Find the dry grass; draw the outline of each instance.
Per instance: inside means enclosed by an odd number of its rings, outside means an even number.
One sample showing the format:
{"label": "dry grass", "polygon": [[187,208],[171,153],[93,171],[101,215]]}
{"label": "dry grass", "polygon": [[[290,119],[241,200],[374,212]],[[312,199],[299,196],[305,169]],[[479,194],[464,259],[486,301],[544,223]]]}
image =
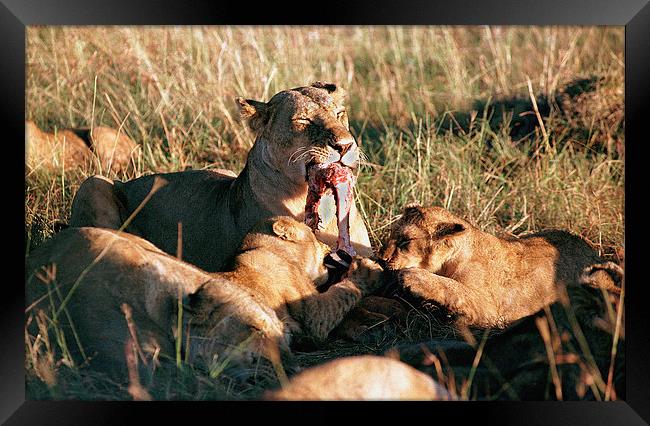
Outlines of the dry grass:
{"label": "dry grass", "polygon": [[[607,257],[618,261],[624,244],[623,89],[623,28],[581,27],[31,27],[27,33],[27,117],[48,132],[63,127],[104,125],[121,129],[143,147],[136,170],[130,175],[109,175],[123,180],[149,173],[197,168],[227,168],[239,171],[254,139],[236,114],[235,96],[264,100],[281,90],[320,80],[337,82],[348,90],[350,126],[369,159],[359,175],[357,196],[375,247],[380,245],[403,204],[413,201],[444,206],[476,223],[484,231],[517,235],[550,227],[569,229],[587,238]],[[64,172],[48,171],[29,161],[25,192],[27,251],[52,235],[56,222],[67,221],[73,195],[85,177],[102,171],[92,168]],[[44,341],[30,343],[33,362],[26,362],[35,397],[129,398],[125,390],[91,378],[92,386],[76,370],[63,367],[60,360],[50,359]],[[187,379],[187,368],[174,391],[154,389],[152,397],[199,398],[248,395],[221,388],[218,392],[200,375]],[[378,347],[331,348],[329,355],[382,350],[396,342],[388,338]],[[43,385],[57,379],[47,369],[59,371],[58,386]],[[591,82],[584,87],[574,84],[579,79]],[[398,336],[409,339],[408,330]]]}

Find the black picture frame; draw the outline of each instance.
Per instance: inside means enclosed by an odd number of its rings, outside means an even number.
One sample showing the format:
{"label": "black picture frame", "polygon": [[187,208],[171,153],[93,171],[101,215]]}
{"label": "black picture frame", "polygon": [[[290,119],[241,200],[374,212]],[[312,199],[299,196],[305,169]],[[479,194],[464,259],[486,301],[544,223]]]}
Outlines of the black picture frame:
{"label": "black picture frame", "polygon": [[[169,422],[186,422],[197,415],[220,422],[290,416],[309,422],[344,416],[366,419],[370,416],[383,420],[416,421],[417,416],[437,423],[448,420],[465,422],[469,418],[492,424],[600,424],[635,425],[650,422],[649,320],[643,293],[641,244],[644,236],[639,224],[647,181],[643,176],[644,147],[647,139],[644,120],[650,88],[650,5],[644,0],[628,0],[622,3],[609,0],[534,1],[530,0],[428,2],[424,0],[335,2],[318,3],[307,9],[306,4],[280,5],[276,3],[196,1],[188,4],[172,0],[110,0],[68,0],[64,2],[41,0],[0,0],[0,40],[2,55],[0,62],[0,100],[5,150],[10,149],[3,168],[3,193],[9,197],[3,210],[8,216],[3,232],[8,235],[6,255],[17,257],[6,262],[3,277],[9,277],[8,271],[17,271],[17,277],[3,280],[1,335],[3,340],[0,373],[0,419],[7,424],[113,424],[162,418]],[[322,404],[310,403],[157,402],[153,403],[25,401],[23,326],[24,295],[20,265],[24,260],[24,240],[19,223],[24,223],[23,191],[18,183],[24,176],[24,164],[19,159],[24,150],[19,142],[24,136],[25,100],[25,44],[26,26],[35,25],[137,25],[213,24],[226,25],[292,24],[355,25],[381,24],[426,25],[444,24],[537,25],[625,25],[625,114],[626,128],[625,189],[626,302],[626,402],[571,402],[331,403]],[[14,231],[16,240],[9,239]]]}

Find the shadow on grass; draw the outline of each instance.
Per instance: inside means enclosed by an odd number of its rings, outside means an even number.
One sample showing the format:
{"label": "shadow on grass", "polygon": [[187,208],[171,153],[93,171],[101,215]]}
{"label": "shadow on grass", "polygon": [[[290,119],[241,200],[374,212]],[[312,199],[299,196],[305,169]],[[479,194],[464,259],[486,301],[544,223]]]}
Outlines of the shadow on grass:
{"label": "shadow on grass", "polygon": [[[624,342],[619,339],[614,363],[611,363],[613,335],[597,326],[595,319],[600,318],[603,301],[599,291],[585,286],[569,288],[569,304],[555,303],[548,308],[521,320],[500,333],[493,335],[480,345],[480,333],[473,344],[460,340],[438,339],[424,341],[420,343],[397,345],[401,360],[426,372],[448,387],[454,387],[470,399],[523,400],[594,400],[609,399],[625,399],[625,367]],[[614,365],[610,378],[610,365]]]}
{"label": "shadow on grass", "polygon": [[[569,83],[551,96],[542,95],[535,97],[536,109],[530,96],[521,95],[500,99],[476,99],[470,109],[462,111],[448,111],[434,119],[430,126],[442,132],[450,131],[455,135],[469,135],[485,122],[493,135],[507,135],[512,145],[526,148],[533,142],[539,142],[543,135],[540,123],[540,117],[543,122],[551,144],[555,144],[558,148],[570,143],[574,149],[600,153],[612,152],[615,158],[624,156],[624,138],[622,97],[613,101],[614,106],[594,108],[591,106],[602,103],[600,99],[608,93],[601,93],[601,89],[606,84],[602,78],[592,76],[587,78],[578,78]],[[378,148],[387,132],[386,126],[374,118],[367,118],[367,121],[351,121],[351,127],[369,149],[380,153],[378,160],[383,165],[386,159],[381,157],[381,152]],[[408,128],[399,130],[413,134],[417,133],[417,123],[411,123]],[[487,136],[485,145],[488,150],[492,148],[493,137]]]}

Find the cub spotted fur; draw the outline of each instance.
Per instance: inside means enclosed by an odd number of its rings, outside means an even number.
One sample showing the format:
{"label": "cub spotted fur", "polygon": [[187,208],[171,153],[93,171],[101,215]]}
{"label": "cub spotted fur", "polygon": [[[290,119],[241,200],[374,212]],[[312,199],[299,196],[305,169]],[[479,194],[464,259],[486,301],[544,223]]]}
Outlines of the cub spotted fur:
{"label": "cub spotted fur", "polygon": [[401,285],[417,296],[440,304],[458,316],[458,322],[468,325],[501,328],[518,319],[533,314],[545,306],[557,301],[559,286],[585,284],[617,291],[616,282],[622,278],[623,270],[612,262],[605,262],[585,240],[566,231],[548,230],[518,238],[500,238],[481,231],[466,221],[440,207],[423,208],[417,205],[408,205],[392,229],[391,235],[382,255],[389,270],[397,271]]}
{"label": "cub spotted fur", "polygon": [[[44,310],[51,319],[58,310],[61,323],[71,319],[73,328],[65,324],[62,329],[76,332],[85,355],[91,359],[91,365],[100,370],[125,373],[125,340],[133,338],[144,363],[152,367],[159,359],[174,358],[179,293],[188,307],[182,318],[185,322],[183,348],[191,362],[210,366],[216,360],[231,359],[229,363],[248,368],[260,355],[272,359],[278,347],[281,355],[290,356],[289,345],[292,336],[300,335],[319,340],[325,338],[359,299],[377,287],[381,268],[369,259],[356,257],[347,276],[321,294],[315,287],[328,277],[322,260],[330,248],[318,241],[307,226],[287,217],[274,217],[261,222],[245,237],[229,272],[210,274],[164,253],[152,244],[134,235],[100,228],[71,228],[61,232],[30,254],[27,260],[27,301],[37,310]],[[125,318],[123,303],[129,306],[134,327],[130,328]],[[73,349],[75,340],[70,334],[67,345]],[[60,304],[71,294],[63,312]]]}

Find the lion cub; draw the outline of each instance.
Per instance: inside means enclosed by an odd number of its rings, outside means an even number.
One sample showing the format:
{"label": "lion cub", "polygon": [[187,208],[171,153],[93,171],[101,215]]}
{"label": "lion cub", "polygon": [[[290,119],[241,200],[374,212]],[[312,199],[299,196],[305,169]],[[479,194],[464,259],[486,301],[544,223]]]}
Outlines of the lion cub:
{"label": "lion cub", "polygon": [[107,229],[93,228],[71,228],[63,231],[28,256],[27,260],[29,312],[41,310],[50,318],[57,318],[65,330],[71,331],[67,346],[90,360],[93,367],[103,371],[125,373],[125,351],[135,351],[144,364],[153,365],[163,358],[174,359],[178,320],[178,299],[180,295],[187,306],[182,315],[182,350],[191,363],[199,362],[211,367],[225,360],[227,364],[248,368],[261,356],[277,360],[278,347],[281,355],[291,355],[288,346],[292,335],[303,335],[316,339],[324,339],[361,297],[373,291],[378,286],[381,267],[368,259],[356,257],[349,273],[323,293],[316,291],[316,285],[328,277],[322,260],[330,249],[318,240],[307,226],[288,217],[274,217],[257,224],[245,238],[230,272],[209,274],[164,252],[140,237]]}
{"label": "lion cub", "polygon": [[548,230],[518,238],[500,238],[481,231],[466,221],[439,207],[425,208],[412,204],[404,208],[402,216],[393,227],[390,238],[382,254],[388,269],[397,272],[400,284],[414,295],[438,303],[457,316],[457,323],[473,326],[503,328],[513,321],[532,314],[558,300],[558,286],[586,284],[618,291],[615,283],[622,278],[623,270],[612,262],[605,262],[585,240],[566,231]]}

